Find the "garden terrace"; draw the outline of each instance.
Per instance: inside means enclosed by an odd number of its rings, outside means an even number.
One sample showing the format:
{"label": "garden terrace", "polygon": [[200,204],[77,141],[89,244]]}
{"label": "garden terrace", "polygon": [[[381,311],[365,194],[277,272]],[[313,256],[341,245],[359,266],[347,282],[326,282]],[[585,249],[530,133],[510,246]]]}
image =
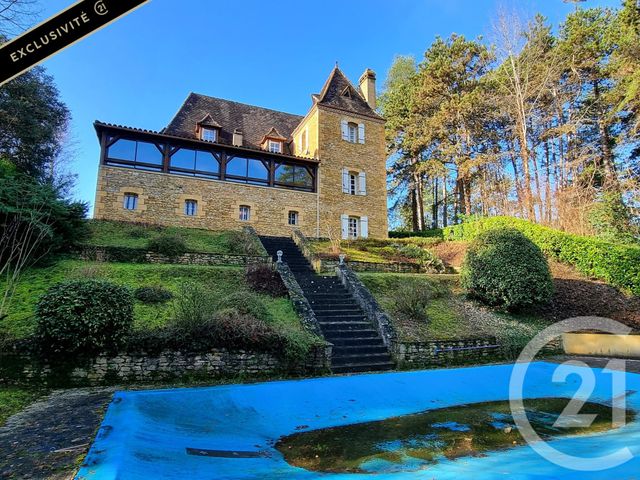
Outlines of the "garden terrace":
{"label": "garden terrace", "polygon": [[188,251],[215,254],[242,254],[267,255],[262,246],[256,238],[237,231],[213,231],[202,229],[155,225],[102,220],[91,220],[87,222],[89,229],[89,237],[82,245],[101,247],[118,247],[136,249],[147,249],[148,241],[161,235],[179,237],[183,239]]}

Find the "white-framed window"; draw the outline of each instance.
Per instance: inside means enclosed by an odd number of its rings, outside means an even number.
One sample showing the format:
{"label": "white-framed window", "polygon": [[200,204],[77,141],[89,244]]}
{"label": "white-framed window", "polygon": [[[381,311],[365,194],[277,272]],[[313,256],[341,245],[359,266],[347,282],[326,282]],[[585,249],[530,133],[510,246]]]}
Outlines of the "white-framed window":
{"label": "white-framed window", "polygon": [[242,221],[250,221],[251,215],[251,210],[250,206],[244,205],[240,205],[239,210],[239,220]]}
{"label": "white-framed window", "polygon": [[298,225],[299,223],[299,212],[297,211],[293,211],[293,210],[288,212],[288,224],[294,226]]}
{"label": "white-framed window", "polygon": [[351,239],[357,239],[359,235],[359,218],[355,217],[349,217],[348,220],[348,238]]}
{"label": "white-framed window", "polygon": [[357,125],[353,123],[348,123],[348,141],[352,143],[356,143],[357,141]]}
{"label": "white-framed window", "polygon": [[185,201],[184,208],[184,212],[186,216],[195,216],[197,215],[198,203],[196,200],[188,199],[186,200]]}
{"label": "white-framed window", "polygon": [[201,131],[201,140],[213,142],[217,141],[217,129],[213,128],[202,128]]}
{"label": "white-framed window", "polygon": [[282,142],[280,141],[268,140],[268,151],[274,153],[282,153]]}
{"label": "white-framed window", "polygon": [[356,143],[365,144],[365,126],[363,123],[357,124],[355,122],[351,122],[345,119],[341,121],[341,135],[342,139],[351,143]]}
{"label": "white-framed window", "polygon": [[358,174],[354,172],[349,172],[349,194],[353,195],[357,195],[358,191]]}
{"label": "white-framed window", "polygon": [[343,214],[341,217],[341,221],[342,239],[347,240],[347,239],[368,238],[368,217],[364,216],[358,217],[358,216]]}
{"label": "white-framed window", "polygon": [[353,171],[343,167],[342,191],[347,194],[354,195],[366,195],[366,173],[363,171]]}
{"label": "white-framed window", "polygon": [[136,210],[138,205],[138,194],[134,193],[125,193],[124,196],[123,207],[127,210]]}

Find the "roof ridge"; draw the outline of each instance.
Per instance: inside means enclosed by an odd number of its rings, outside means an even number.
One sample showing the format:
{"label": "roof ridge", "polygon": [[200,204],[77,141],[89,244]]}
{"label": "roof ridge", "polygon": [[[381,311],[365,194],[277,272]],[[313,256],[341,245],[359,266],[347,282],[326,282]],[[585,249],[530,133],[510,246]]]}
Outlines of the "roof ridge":
{"label": "roof ridge", "polygon": [[215,97],[210,95],[202,94],[194,92],[191,92],[190,96],[191,95],[199,96],[222,101],[250,107],[257,108],[270,111],[277,113],[304,118],[304,116],[297,114],[281,111],[283,110],[278,110],[270,108],[252,104],[240,102],[219,97]]}

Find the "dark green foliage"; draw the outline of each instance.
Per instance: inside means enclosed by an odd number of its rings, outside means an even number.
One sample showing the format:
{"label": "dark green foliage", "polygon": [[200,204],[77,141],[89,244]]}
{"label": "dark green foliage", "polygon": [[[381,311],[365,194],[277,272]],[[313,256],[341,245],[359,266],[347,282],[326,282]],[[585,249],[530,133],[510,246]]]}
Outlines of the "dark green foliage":
{"label": "dark green foliage", "polygon": [[482,232],[490,229],[501,228],[516,228],[537,245],[544,254],[559,261],[572,265],[585,275],[601,279],[615,286],[627,289],[636,295],[640,297],[640,247],[619,244],[602,241],[596,238],[574,235],[538,225],[519,219],[511,217],[490,217],[450,227],[444,228],[444,238],[450,240],[472,240]]}
{"label": "dark green foliage", "polygon": [[217,297],[211,291],[202,285],[195,282],[185,282],[180,285],[174,301],[174,323],[177,327],[185,329],[190,329],[209,321],[216,310]]}
{"label": "dark green foliage", "polygon": [[68,109],[60,99],[58,91],[51,78],[42,67],[36,67],[0,87],[0,159],[9,159],[19,171],[38,183],[51,178],[51,168],[61,151],[63,141],[70,115]]}
{"label": "dark green foliage", "polygon": [[148,248],[149,250],[171,258],[177,257],[187,252],[187,247],[185,241],[181,236],[175,235],[161,235],[148,241]]}
{"label": "dark green foliage", "polygon": [[281,297],[286,296],[288,292],[278,272],[271,267],[266,265],[257,265],[248,268],[246,272],[246,279],[249,286],[257,292],[267,294],[273,297]]}
{"label": "dark green foliage", "polygon": [[415,232],[411,231],[389,231],[389,238],[406,238],[415,237],[438,238],[442,238],[443,233],[442,229],[438,228],[439,229],[430,229],[428,230]]}
{"label": "dark green foliage", "polygon": [[631,214],[622,197],[619,193],[604,193],[592,206],[588,215],[589,222],[600,239],[612,242],[634,244],[640,247],[640,229],[632,224]]}
{"label": "dark green foliage", "polygon": [[509,310],[514,310],[547,302],[553,293],[553,285],[547,261],[539,248],[518,230],[505,228],[490,230],[481,234],[471,243],[462,269],[461,282],[469,295],[489,305],[503,307]]}
{"label": "dark green foliage", "polygon": [[[74,202],[65,198],[63,190],[55,185],[48,183],[38,183],[32,178],[18,172],[15,166],[4,160],[0,160],[0,224],[7,228],[13,224],[20,232],[30,228],[35,232],[30,237],[29,244],[34,244],[33,258],[37,258],[46,253],[54,253],[62,251],[66,251],[87,237],[88,233],[84,220],[87,210],[87,203]],[[41,237],[40,241],[36,244],[35,239]]]}
{"label": "dark green foliage", "polygon": [[36,335],[46,353],[56,355],[88,355],[116,349],[123,344],[130,330],[133,320],[133,299],[129,289],[112,283],[98,280],[75,280],[60,283],[51,288],[40,300],[36,308],[37,326]]}
{"label": "dark green foliage", "polygon": [[159,303],[163,303],[173,298],[172,292],[161,286],[156,285],[152,286],[141,287],[137,288],[134,292],[134,297],[138,300],[144,303],[151,304]]}

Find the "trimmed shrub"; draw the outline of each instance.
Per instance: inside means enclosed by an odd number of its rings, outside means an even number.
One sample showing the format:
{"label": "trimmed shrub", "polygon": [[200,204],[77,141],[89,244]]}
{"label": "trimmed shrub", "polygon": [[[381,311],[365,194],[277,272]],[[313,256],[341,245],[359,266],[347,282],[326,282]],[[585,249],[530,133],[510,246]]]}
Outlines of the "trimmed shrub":
{"label": "trimmed shrub", "polygon": [[156,304],[165,302],[173,298],[172,292],[163,287],[158,285],[153,286],[139,287],[134,292],[134,297],[138,300],[146,304]]}
{"label": "trimmed shrub", "polygon": [[148,250],[155,252],[170,258],[174,258],[184,254],[188,251],[185,241],[181,236],[175,235],[161,235],[152,239],[148,243]]}
{"label": "trimmed shrub", "polygon": [[178,327],[190,329],[202,324],[208,321],[216,310],[217,299],[207,290],[200,285],[194,282],[186,282],[179,285],[178,289],[178,293],[173,304],[174,308],[174,314],[173,323]]}
{"label": "trimmed shrub", "polygon": [[450,227],[444,228],[444,238],[448,240],[471,240],[477,237],[481,232],[498,228],[514,228],[520,231],[540,248],[544,254],[559,261],[572,265],[584,275],[599,278],[615,286],[626,289],[640,297],[640,247],[619,244],[607,242],[591,237],[585,237],[566,233],[513,217],[489,217]]}
{"label": "trimmed shrub", "polygon": [[489,305],[503,307],[509,310],[514,310],[533,305],[548,302],[553,292],[553,285],[547,261],[542,252],[534,243],[516,229],[496,229],[482,233],[471,244],[466,255],[461,274],[461,283],[469,295]]}
{"label": "trimmed shrub", "polygon": [[112,351],[122,345],[128,334],[133,322],[133,298],[128,288],[100,280],[74,280],[57,284],[41,297],[36,309],[37,325],[37,336],[45,352],[52,354],[94,354],[104,351]]}
{"label": "trimmed shrub", "polygon": [[435,229],[431,229],[423,231],[416,232],[410,231],[389,231],[389,238],[402,238],[415,237],[438,238],[442,238],[443,234],[443,230],[439,228]]}
{"label": "trimmed shrub", "polygon": [[271,267],[266,265],[256,265],[248,268],[246,272],[246,280],[250,287],[257,292],[267,294],[273,297],[281,297],[286,296],[288,292],[278,272]]}

